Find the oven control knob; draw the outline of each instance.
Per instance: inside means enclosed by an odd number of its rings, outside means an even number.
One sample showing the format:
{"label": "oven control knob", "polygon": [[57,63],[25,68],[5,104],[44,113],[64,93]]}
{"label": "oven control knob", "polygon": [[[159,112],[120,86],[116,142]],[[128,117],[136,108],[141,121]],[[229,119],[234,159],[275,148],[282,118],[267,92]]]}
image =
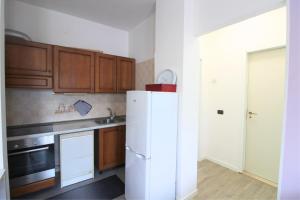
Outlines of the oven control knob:
{"label": "oven control knob", "polygon": [[16,144],[14,146],[15,150],[17,148],[19,148],[19,146],[20,145]]}

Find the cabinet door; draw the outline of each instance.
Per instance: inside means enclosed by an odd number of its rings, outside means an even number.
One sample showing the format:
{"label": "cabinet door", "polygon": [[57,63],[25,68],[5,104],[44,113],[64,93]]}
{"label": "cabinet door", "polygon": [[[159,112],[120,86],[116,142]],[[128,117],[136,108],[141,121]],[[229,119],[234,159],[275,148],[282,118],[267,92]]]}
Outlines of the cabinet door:
{"label": "cabinet door", "polygon": [[121,126],[119,127],[118,144],[118,159],[119,165],[125,164],[125,147],[126,133],[126,129],[125,127],[127,126]]}
{"label": "cabinet door", "polygon": [[133,59],[121,57],[118,57],[117,60],[117,92],[122,93],[123,93],[129,90],[134,90],[135,88],[135,60]]}
{"label": "cabinet door", "polygon": [[94,135],[93,131],[88,131],[86,132],[81,132],[70,134],[65,134],[60,136],[60,151],[61,173],[61,185],[62,187],[76,183],[85,180],[89,179],[94,177],[94,159],[93,148],[94,150],[93,143],[94,145],[93,139]]}
{"label": "cabinet door", "polygon": [[6,74],[13,75],[20,75],[41,76],[52,76],[52,46],[50,45],[33,42],[25,41],[13,41],[8,39],[6,42],[5,51]]}
{"label": "cabinet door", "polygon": [[123,127],[114,127],[110,128],[100,129],[99,142],[99,160],[98,167],[99,171],[101,171],[115,167],[121,165],[125,163],[125,128]]}
{"label": "cabinet door", "polygon": [[100,93],[111,93],[116,92],[116,73],[117,71],[116,66],[117,60],[115,56],[108,55],[102,54],[97,54],[95,69],[95,92]]}
{"label": "cabinet door", "polygon": [[54,92],[62,92],[69,93],[67,92],[82,93],[90,93],[94,92],[94,67],[95,53],[90,51],[81,50],[79,49],[67,48],[55,46],[54,49]]}

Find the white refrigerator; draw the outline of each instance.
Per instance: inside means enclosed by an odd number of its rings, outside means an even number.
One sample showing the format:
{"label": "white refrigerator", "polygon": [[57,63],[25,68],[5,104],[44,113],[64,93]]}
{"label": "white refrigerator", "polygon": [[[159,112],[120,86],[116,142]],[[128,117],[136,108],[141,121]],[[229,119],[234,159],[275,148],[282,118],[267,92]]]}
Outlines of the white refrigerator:
{"label": "white refrigerator", "polygon": [[176,158],[177,136],[178,96],[176,93],[138,91],[129,91],[127,94],[126,121],[126,153],[125,176],[125,198],[128,200],[175,200],[176,175]]}

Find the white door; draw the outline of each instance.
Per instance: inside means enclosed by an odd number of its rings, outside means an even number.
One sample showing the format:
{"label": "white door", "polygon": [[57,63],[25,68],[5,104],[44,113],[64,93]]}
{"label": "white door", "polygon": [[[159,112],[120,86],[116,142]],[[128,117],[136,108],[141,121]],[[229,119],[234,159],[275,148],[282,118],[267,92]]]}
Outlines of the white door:
{"label": "white door", "polygon": [[138,155],[126,148],[126,157],[125,178],[125,198],[128,200],[147,200],[149,197],[148,192],[150,175],[149,174],[150,160],[146,159],[145,160],[143,156]]}
{"label": "white door", "polygon": [[130,148],[133,151],[137,153],[146,156],[148,159],[150,156],[150,138],[151,102],[151,92],[139,91],[131,91],[127,93],[126,117],[126,146]]}
{"label": "white door", "polygon": [[282,48],[259,52],[251,53],[248,58],[249,77],[248,78],[248,108],[247,125],[246,144],[245,171],[249,173],[277,184],[278,180],[280,157],[281,136],[283,121],[284,99],[285,77],[285,49]]}

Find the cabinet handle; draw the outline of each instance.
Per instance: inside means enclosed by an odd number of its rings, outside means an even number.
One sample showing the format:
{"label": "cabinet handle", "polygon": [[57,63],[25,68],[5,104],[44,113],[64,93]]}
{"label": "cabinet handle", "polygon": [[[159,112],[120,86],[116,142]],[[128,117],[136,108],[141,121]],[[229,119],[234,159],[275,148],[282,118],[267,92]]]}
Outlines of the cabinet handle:
{"label": "cabinet handle", "polygon": [[22,151],[14,153],[9,153],[8,156],[11,156],[24,154],[34,152],[45,150],[48,150],[50,148],[48,147],[43,147],[41,148],[35,149]]}

